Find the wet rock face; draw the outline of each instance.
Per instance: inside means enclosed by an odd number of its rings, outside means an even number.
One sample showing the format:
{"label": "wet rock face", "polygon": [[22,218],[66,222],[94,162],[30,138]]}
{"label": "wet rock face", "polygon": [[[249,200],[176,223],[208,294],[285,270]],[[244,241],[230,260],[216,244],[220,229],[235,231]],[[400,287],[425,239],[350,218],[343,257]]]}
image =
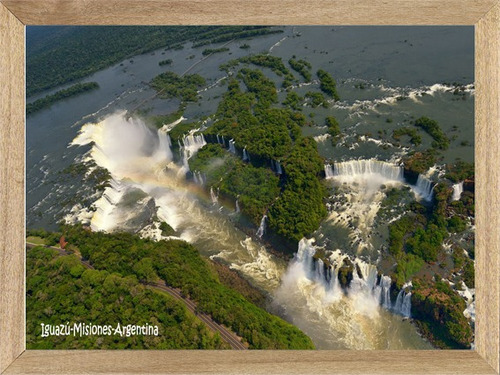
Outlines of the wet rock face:
{"label": "wet rock face", "polygon": [[338,272],[338,276],[339,282],[341,286],[343,289],[347,289],[349,287],[352,280],[353,279],[354,265],[350,260],[346,258],[343,262],[343,265],[339,268]]}
{"label": "wet rock face", "polygon": [[475,184],[474,180],[468,179],[467,178],[464,182],[463,187],[464,191],[468,191],[474,193],[475,188]]}

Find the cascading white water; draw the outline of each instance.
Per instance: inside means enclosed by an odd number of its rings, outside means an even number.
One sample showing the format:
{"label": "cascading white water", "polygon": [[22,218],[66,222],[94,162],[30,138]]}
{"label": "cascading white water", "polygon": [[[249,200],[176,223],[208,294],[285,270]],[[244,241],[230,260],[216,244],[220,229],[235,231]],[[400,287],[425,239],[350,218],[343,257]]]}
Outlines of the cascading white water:
{"label": "cascading white water", "polygon": [[370,257],[375,255],[372,237],[378,233],[373,233],[373,225],[382,201],[385,197],[384,187],[404,185],[403,168],[395,164],[371,159],[367,160],[354,160],[346,162],[336,163],[333,167],[328,164],[324,166],[326,178],[339,187],[337,194],[338,204],[331,207],[328,222],[333,226],[341,227],[349,231],[348,237],[350,241],[348,249],[354,249],[356,255],[364,254]]}
{"label": "cascading white water", "polygon": [[235,143],[234,139],[231,139],[229,142],[229,151],[234,154],[236,155]]}
{"label": "cascading white water", "polygon": [[236,213],[239,213],[240,211],[239,203],[238,198],[235,202],[235,209]]}
{"label": "cascading white water", "polygon": [[210,187],[210,195],[212,203],[214,204],[218,203],[218,196],[215,192],[213,188],[214,187]]}
{"label": "cascading white water", "polygon": [[265,230],[267,215],[264,215],[261,220],[260,225],[256,233],[256,234],[260,239],[265,234]]}
{"label": "cascading white water", "polygon": [[[378,276],[376,267],[357,258],[349,257],[339,250],[335,251],[328,257],[329,267],[325,265],[321,259],[314,259],[315,253],[321,249],[314,245],[315,239],[302,239],[299,243],[298,250],[282,279],[282,284],[275,293],[275,299],[293,318],[294,323],[307,333],[313,333],[320,344],[335,341],[338,348],[363,349],[388,348],[401,348],[401,342],[393,341],[393,332],[387,329],[387,320],[397,319],[389,311],[395,310],[390,298],[391,279],[387,276]],[[351,283],[345,290],[341,287],[338,278],[339,268],[343,266],[347,257],[354,266]],[[335,338],[331,337],[330,332],[335,332]],[[410,301],[406,296],[406,307]],[[321,328],[316,329],[318,322]],[[310,322],[317,322],[314,326]]]}
{"label": "cascading white water", "polygon": [[282,168],[280,162],[275,160],[272,160],[272,170],[277,174],[281,175],[283,172],[282,173]]}
{"label": "cascading white water", "polygon": [[373,159],[366,160],[353,160],[346,162],[334,163],[333,176],[351,177],[355,178],[361,175],[366,176],[369,178],[373,176],[380,176],[387,180],[398,181],[403,181],[403,167],[386,162]]}
{"label": "cascading white water", "polygon": [[461,195],[463,192],[463,181],[453,185],[453,192],[451,200],[454,201],[460,200]]}
{"label": "cascading white water", "polygon": [[196,184],[203,186],[205,183],[206,178],[205,178],[204,174],[200,171],[194,171],[193,174],[193,178]]}
{"label": "cascading white water", "polygon": [[159,159],[160,161],[164,159],[168,160],[172,160],[171,144],[171,140],[168,134],[165,130],[159,128],[158,133],[159,142],[158,153]]}
{"label": "cascading white water", "polygon": [[[327,268],[319,262],[315,262],[316,272],[326,280],[324,291],[326,297],[322,299],[320,283],[298,278],[291,272],[284,273],[285,265],[267,252],[265,248],[249,237],[245,238],[242,233],[237,234],[232,224],[222,218],[217,209],[208,208],[200,203],[195,197],[201,190],[186,183],[184,176],[177,172],[181,169],[169,160],[168,156],[160,146],[159,135],[146,127],[140,120],[128,119],[119,114],[108,117],[98,124],[86,124],[73,144],[93,144],[90,154],[98,166],[107,168],[120,186],[115,185],[114,190],[124,189],[125,193],[139,189],[148,196],[140,200],[147,204],[149,197],[153,198],[152,207],[156,206],[158,219],[171,225],[183,240],[199,245],[201,252],[224,259],[234,268],[247,275],[260,287],[272,293],[279,286],[281,275],[289,278],[289,282],[283,281],[282,286],[287,290],[283,307],[292,321],[301,321],[315,331],[311,334],[319,348],[350,348],[354,349],[383,348],[406,348],[401,343],[401,334],[394,337],[387,323],[388,319],[399,325],[392,317],[376,309],[356,310],[361,306],[366,306],[361,295],[334,293],[339,287],[335,271]],[[118,213],[115,208],[106,216],[110,231],[114,229],[113,215]],[[409,327],[397,325],[398,329],[402,329],[411,333]],[[107,194],[108,198],[114,202],[119,197]],[[305,309],[304,314],[300,313],[295,314],[295,309]],[[340,303],[333,303],[332,298],[338,298]],[[378,300],[372,292],[370,299]],[[161,238],[160,232],[155,238]]]}
{"label": "cascading white water", "polygon": [[402,288],[398,294],[396,301],[393,308],[394,312],[403,316],[406,317],[410,318],[411,316],[411,292],[406,293]]}
{"label": "cascading white water", "polygon": [[390,309],[392,305],[390,298],[391,277],[387,276],[386,277],[385,275],[381,277],[380,286],[381,291],[380,298],[380,302],[383,307],[387,309]]}
{"label": "cascading white water", "polygon": [[[107,117],[98,123],[90,123],[83,126],[80,132],[71,145],[92,145],[88,158],[111,173],[110,187],[106,189],[105,194],[95,202],[96,212],[89,211],[80,205],[76,206],[71,216],[80,218],[82,223],[90,223],[94,231],[111,231],[121,229],[120,224],[126,221],[126,229],[157,240],[164,238],[159,227],[160,222],[167,222],[178,234],[180,238],[196,245],[203,255],[220,258],[251,279],[258,287],[270,292],[277,287],[286,264],[267,252],[266,248],[234,227],[233,223],[215,208],[205,204],[206,197],[198,187],[187,182],[183,173],[183,168],[172,162],[170,153],[164,151],[169,139],[166,135],[160,142],[160,134],[146,126],[142,120],[126,117],[126,112],[120,112]],[[151,217],[141,221],[127,215],[135,215],[140,209],[155,214],[158,220],[151,224]],[[192,179],[205,180],[204,174],[194,173]],[[194,143],[202,143],[193,138]],[[216,190],[211,197],[216,198]],[[187,145],[191,139],[187,138]]]}
{"label": "cascading white water", "polygon": [[[366,160],[353,160],[346,162],[335,163],[333,167],[327,164],[324,167],[325,175],[327,179],[331,179],[337,177],[341,178],[343,182],[349,182],[363,180],[365,184],[369,184],[376,188],[382,184],[388,182],[394,182],[405,183],[403,169],[403,167],[390,163],[373,159]],[[422,199],[428,201],[432,200],[434,185],[430,179],[423,175],[419,174],[416,185],[409,185],[419,200]]]}
{"label": "cascading white water", "polygon": [[427,201],[431,201],[432,200],[434,185],[431,180],[421,174],[419,174],[416,185],[412,186],[412,189],[418,198],[421,198]]}
{"label": "cascading white water", "polygon": [[189,159],[201,148],[206,144],[205,138],[204,138],[203,134],[194,134],[200,130],[198,129],[192,129],[190,133],[184,136],[182,140],[182,144],[180,149],[182,157],[183,165],[183,170],[185,173],[189,171]]}
{"label": "cascading white water", "polygon": [[335,177],[332,165],[326,164],[324,166],[325,175],[327,179]]}
{"label": "cascading white water", "polygon": [[250,161],[250,157],[247,151],[246,152],[246,148],[244,148],[243,151],[243,161]]}

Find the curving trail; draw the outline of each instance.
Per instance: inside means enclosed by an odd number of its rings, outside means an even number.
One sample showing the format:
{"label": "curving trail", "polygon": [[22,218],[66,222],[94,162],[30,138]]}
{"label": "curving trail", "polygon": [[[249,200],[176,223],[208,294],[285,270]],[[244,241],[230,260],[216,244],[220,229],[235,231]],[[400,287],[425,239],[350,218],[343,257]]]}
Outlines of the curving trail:
{"label": "curving trail", "polygon": [[[197,306],[195,302],[186,297],[182,297],[180,290],[167,286],[163,280],[160,282],[149,283],[143,282],[140,283],[154,289],[167,293],[174,298],[184,303],[187,309],[200,319],[206,326],[214,332],[218,332],[220,335],[222,340],[226,342],[235,350],[247,350],[248,348],[242,343],[240,338],[233,332],[228,329],[224,326],[214,321],[209,315],[197,311]],[[70,254],[59,247],[42,245],[26,242],[26,248],[30,249],[40,245],[57,251],[62,256]],[[89,269],[95,269],[89,262],[79,259],[82,265]]]}

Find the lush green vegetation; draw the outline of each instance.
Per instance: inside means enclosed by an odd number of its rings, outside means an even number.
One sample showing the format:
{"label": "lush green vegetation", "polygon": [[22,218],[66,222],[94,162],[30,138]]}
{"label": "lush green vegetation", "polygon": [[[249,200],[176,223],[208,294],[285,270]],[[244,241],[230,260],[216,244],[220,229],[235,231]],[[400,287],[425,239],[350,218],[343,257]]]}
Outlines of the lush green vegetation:
{"label": "lush green vegetation", "polygon": [[[100,270],[85,269],[76,255],[58,256],[57,251],[41,247],[37,247],[27,252],[27,283],[26,288],[27,334],[26,341],[28,349],[211,349],[230,348],[220,338],[218,334],[213,334],[207,327],[185,308],[182,302],[176,300],[167,294],[154,291],[140,284],[135,275],[122,276],[116,273]],[[118,323],[123,326],[130,324],[158,326],[159,335],[140,335],[128,337],[119,335],[61,336],[41,337],[41,323],[55,325],[68,323],[101,325],[111,325],[113,330]]]}
{"label": "lush green vegetation", "polygon": [[68,27],[27,27],[27,96],[84,77],[134,55],[146,53],[162,47],[181,48],[183,43],[189,40],[193,40],[200,44],[216,43],[241,38],[246,38],[282,32],[282,30],[259,26],[128,26],[72,26]]}
{"label": "lush green vegetation", "polygon": [[434,204],[430,207],[425,207],[418,203],[412,202],[408,207],[409,212],[389,225],[389,251],[398,263],[395,274],[399,286],[410,279],[412,274],[416,273],[423,265],[423,261],[431,263],[437,261],[442,249],[443,242],[450,234],[463,232],[466,228],[465,215],[473,214],[473,199],[450,202],[451,189],[446,183],[440,182],[434,188]]}
{"label": "lush green vegetation", "polygon": [[219,105],[216,115],[217,121],[204,132],[208,139],[218,135],[233,139],[238,147],[246,149],[250,156],[251,163],[257,166],[270,165],[271,160],[280,160],[285,176],[281,194],[268,209],[269,226],[273,231],[289,240],[296,241],[317,229],[326,212],[322,199],[326,193],[318,178],[323,170],[323,162],[317,151],[317,145],[313,139],[302,137],[300,126],[305,125],[305,116],[287,109],[272,108],[275,101],[275,85],[260,72],[243,68],[237,76],[244,81],[248,88],[248,92],[241,91],[238,80],[229,81],[228,89]]}
{"label": "lush green vegetation", "polygon": [[336,86],[336,82],[335,81],[328,72],[325,71],[320,69],[319,71],[318,69],[317,75],[320,80],[320,89],[335,100],[336,101],[340,100],[340,98],[337,92]]}
{"label": "lush green vegetation", "polygon": [[169,224],[165,222],[161,222],[159,228],[162,232],[162,235],[166,237],[169,236],[175,235],[175,231]]}
{"label": "lush green vegetation", "polygon": [[264,75],[261,71],[244,68],[239,71],[238,78],[242,79],[246,86],[249,92],[255,93],[256,98],[258,99],[259,105],[265,108],[269,107],[272,104],[276,103],[278,99],[277,94],[276,88],[273,82]]}
{"label": "lush green vegetation", "polygon": [[219,105],[216,115],[217,121],[203,133],[213,136],[218,134],[225,137],[233,138],[238,146],[245,147],[250,154],[260,158],[280,160],[288,153],[293,142],[292,137],[301,137],[300,125],[305,117],[286,110],[269,107],[278,99],[275,95],[275,89],[271,81],[258,71],[243,69],[245,75],[239,75],[250,85],[249,92],[241,92],[238,81],[234,80],[230,81],[228,91]]}
{"label": "lush green vegetation", "polygon": [[259,54],[257,55],[245,56],[235,60],[231,60],[227,63],[220,66],[220,70],[228,70],[233,67],[237,66],[240,63],[252,64],[261,67],[269,68],[277,75],[284,78],[282,85],[282,87],[286,88],[292,85],[296,79],[287,67],[286,67],[281,58],[269,55],[270,54]]}
{"label": "lush green vegetation", "polygon": [[193,38],[196,42],[192,47],[198,47],[209,44],[220,43],[226,42],[239,39],[248,39],[260,36],[279,33],[283,33],[283,30],[260,26],[226,26],[222,27],[219,27],[215,30],[211,32],[203,34],[199,37]]}
{"label": "lush green vegetation", "polygon": [[404,127],[402,128],[398,128],[393,131],[392,137],[396,140],[400,140],[402,136],[406,136],[410,137],[410,141],[413,145],[417,146],[421,144],[422,140],[421,136],[418,134],[416,129],[408,127]]}
{"label": "lush green vegetation", "polygon": [[437,153],[434,149],[430,149],[423,152],[413,152],[408,155],[404,160],[404,165],[405,169],[410,171],[416,174],[425,173],[429,168],[433,166],[436,162]]}
{"label": "lush green vegetation", "polygon": [[419,117],[415,122],[415,126],[420,127],[428,133],[434,140],[432,144],[433,148],[445,150],[449,147],[449,140],[439,126],[439,124],[434,120],[430,119],[426,117]]}
{"label": "lush green vegetation", "polygon": [[97,166],[94,161],[88,162],[74,162],[59,173],[66,174],[75,177],[85,178],[85,180],[93,185],[96,191],[102,191],[109,186],[109,182],[111,178],[111,175],[107,169]]}
{"label": "lush green vegetation", "polygon": [[456,183],[462,181],[469,180],[474,181],[475,171],[474,163],[467,163],[462,161],[458,161],[451,165],[447,165],[447,172],[445,177]]}
{"label": "lush green vegetation", "polygon": [[169,114],[163,115],[157,115],[151,116],[147,118],[147,122],[152,123],[153,126],[159,129],[166,125],[170,124],[178,120],[183,116],[184,112],[184,105],[181,105],[179,109],[176,111]]}
{"label": "lush green vegetation", "polygon": [[332,138],[332,143],[335,145],[338,140],[341,136],[342,135],[340,127],[338,122],[335,117],[331,116],[327,116],[325,120],[325,123],[328,128],[328,134],[330,134]]}
{"label": "lush green vegetation", "polygon": [[163,60],[158,63],[160,67],[161,66],[170,65],[174,62],[173,61],[172,59],[166,59],[164,60]]}
{"label": "lush green vegetation", "polygon": [[[466,215],[474,215],[473,194],[465,191],[460,201],[450,202],[452,190],[448,182],[440,182],[434,188],[434,200],[431,206],[424,206],[416,202],[408,203],[404,209],[407,213],[389,225],[389,252],[396,263],[392,276],[398,289],[406,282],[412,279],[412,316],[422,332],[436,346],[442,348],[469,348],[472,341],[472,329],[463,313],[465,306],[464,300],[446,283],[440,280],[454,275],[453,280],[460,289],[462,279],[468,287],[474,287],[474,263],[467,255],[463,248],[454,245],[452,256],[453,266],[449,265],[448,255],[443,249],[444,239],[452,241],[455,235],[466,230]],[[405,198],[400,194],[392,198]],[[462,238],[461,244],[466,245]]]}
{"label": "lush green vegetation", "polygon": [[168,134],[170,135],[171,140],[175,142],[174,144],[175,144],[190,132],[191,130],[199,128],[202,124],[199,122],[185,122],[178,124],[170,130]]}
{"label": "lush green vegetation", "polygon": [[293,69],[303,76],[303,77],[307,82],[311,81],[311,64],[308,62],[302,59],[296,60],[292,58],[288,60],[288,62],[292,68]]}
{"label": "lush green vegetation", "polygon": [[302,108],[301,104],[304,99],[304,98],[299,96],[296,92],[292,91],[291,91],[289,92],[288,92],[286,97],[282,104],[286,107],[290,108],[292,110],[296,111],[300,111],[303,109]]}
{"label": "lush green vegetation", "polygon": [[186,242],[175,240],[153,242],[128,233],[107,234],[99,232],[95,233],[84,229],[80,226],[64,226],[62,230],[68,243],[78,248],[83,257],[88,260],[96,269],[118,274],[122,277],[134,276],[140,281],[148,282],[160,278],[169,285],[181,289],[183,295],[188,296],[196,302],[199,310],[211,315],[214,320],[227,326],[249,343],[250,348],[261,349],[304,349],[313,348],[313,344],[308,337],[292,325],[269,313],[247,301],[241,294],[228,288],[220,282],[217,275],[211,268],[208,262],[203,259],[195,248]]}
{"label": "lush green vegetation", "polygon": [[454,265],[454,269],[453,271],[458,273],[461,272],[463,281],[468,288],[474,288],[475,284],[474,261],[470,259],[469,255],[463,248],[459,247],[455,247],[453,250],[452,257]]}
{"label": "lush green vegetation", "polygon": [[73,97],[86,92],[99,88],[99,85],[95,82],[90,82],[86,83],[79,83],[72,86],[66,89],[60,90],[53,94],[44,97],[26,105],[26,110],[27,116],[31,114],[42,109],[49,107],[56,102],[68,98]]}
{"label": "lush green vegetation", "polygon": [[195,102],[198,100],[198,96],[197,92],[199,88],[203,87],[206,83],[205,79],[201,76],[197,74],[180,76],[172,72],[166,72],[154,77],[150,84],[158,93],[161,98],[171,98],[180,97],[183,103],[188,102]]}
{"label": "lush green vegetation", "polygon": [[310,103],[312,107],[313,108],[317,108],[315,107],[321,106],[327,109],[329,105],[326,99],[322,93],[318,92],[316,92],[308,91],[305,95],[306,98],[310,99]]}
{"label": "lush green vegetation", "polygon": [[203,172],[207,177],[206,184],[219,190],[219,194],[229,197],[233,200],[238,200],[241,211],[249,217],[255,225],[259,225],[261,219],[271,205],[278,196],[280,192],[279,179],[272,171],[266,168],[258,168],[243,162],[238,158],[228,154],[219,144],[207,144],[194,156],[189,160],[190,170]]}
{"label": "lush green vegetation", "polygon": [[202,53],[203,56],[207,56],[216,53],[220,53],[229,51],[229,48],[225,47],[221,47],[221,48],[212,49],[208,48],[203,50]]}
{"label": "lush green vegetation", "polygon": [[270,227],[274,229],[280,235],[292,240],[297,241],[316,230],[322,220],[326,215],[326,209],[323,203],[323,198],[326,192],[318,177],[323,170],[323,162],[318,153],[316,142],[310,138],[302,138],[297,140],[289,156],[284,160],[283,165],[287,178],[283,192],[275,203],[270,209],[268,215]]}
{"label": "lush green vegetation", "polygon": [[420,328],[431,341],[434,345],[440,348],[454,348],[465,349],[470,348],[473,338],[473,331],[467,320],[463,314],[466,306],[464,300],[451,288],[449,284],[440,280],[434,283],[423,281],[425,280],[413,280],[412,299],[412,314]]}

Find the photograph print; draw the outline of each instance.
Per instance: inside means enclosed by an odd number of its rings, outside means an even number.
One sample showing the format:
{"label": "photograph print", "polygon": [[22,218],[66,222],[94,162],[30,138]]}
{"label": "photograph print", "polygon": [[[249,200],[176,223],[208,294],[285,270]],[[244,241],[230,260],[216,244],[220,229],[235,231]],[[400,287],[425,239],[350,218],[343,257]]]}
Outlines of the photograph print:
{"label": "photograph print", "polygon": [[449,26],[27,26],[26,37],[26,349],[345,349],[362,350],[473,349],[475,313],[474,264],[474,27]]}

